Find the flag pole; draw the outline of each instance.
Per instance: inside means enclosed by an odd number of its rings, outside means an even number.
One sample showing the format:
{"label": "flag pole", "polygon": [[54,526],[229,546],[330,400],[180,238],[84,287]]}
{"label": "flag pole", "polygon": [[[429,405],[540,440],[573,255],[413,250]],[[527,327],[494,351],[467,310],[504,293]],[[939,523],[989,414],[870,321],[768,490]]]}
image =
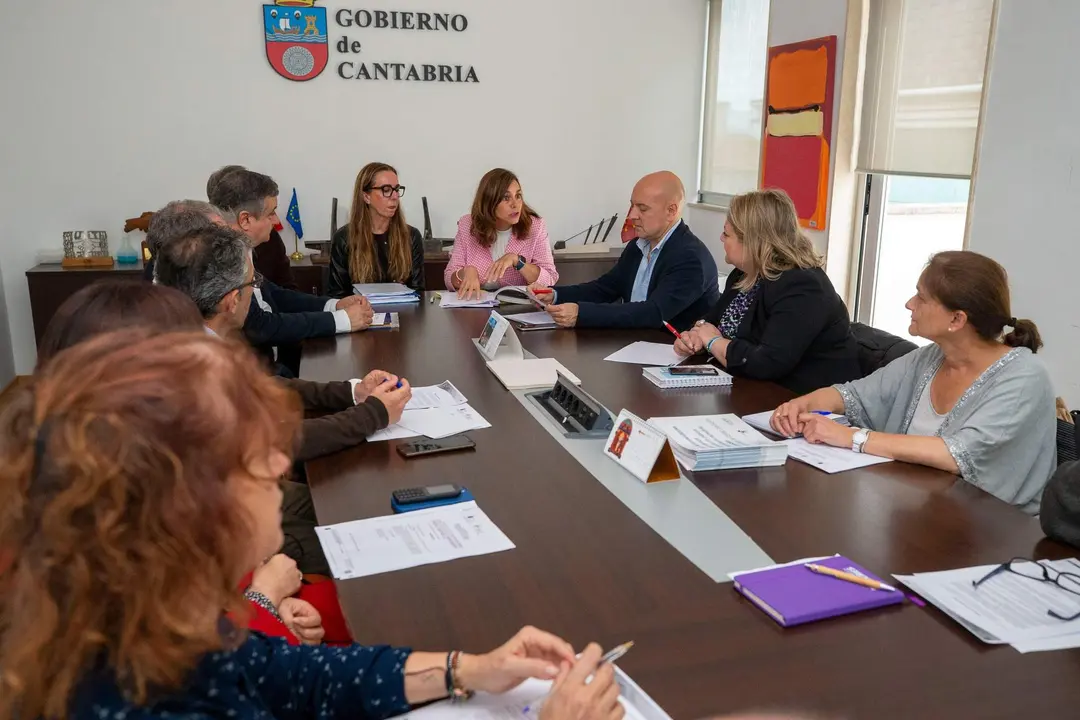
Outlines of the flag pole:
{"label": "flag pole", "polygon": [[[294,252],[289,255],[290,261],[299,262],[304,260],[305,256],[299,249],[300,236],[296,233],[296,229],[294,226]],[[297,207],[297,212],[298,224],[299,222],[299,212],[295,188],[294,188],[292,201],[287,214],[292,211],[293,207]],[[292,225],[291,220],[289,225]]]}

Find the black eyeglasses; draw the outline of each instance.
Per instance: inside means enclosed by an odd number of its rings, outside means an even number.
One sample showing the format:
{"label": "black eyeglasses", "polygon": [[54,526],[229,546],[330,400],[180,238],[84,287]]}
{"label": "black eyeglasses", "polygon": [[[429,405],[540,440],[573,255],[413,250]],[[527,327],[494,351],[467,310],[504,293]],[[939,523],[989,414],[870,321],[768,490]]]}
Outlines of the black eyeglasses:
{"label": "black eyeglasses", "polygon": [[405,186],[399,185],[388,185],[384,185],[375,187],[369,186],[365,188],[365,192],[371,192],[376,190],[380,191],[384,198],[389,198],[396,193],[400,198],[404,195],[406,190]]}
{"label": "black eyeglasses", "polygon": [[[1067,592],[1080,597],[1080,575],[1074,573],[1062,572],[1043,564],[1027,558],[1015,558],[999,566],[982,578],[972,583],[975,589],[990,579],[1005,572],[1010,572],[1019,576],[1033,580],[1052,584]],[[1064,621],[1069,621],[1080,619],[1080,612],[1067,616],[1050,609],[1046,613],[1051,617]]]}
{"label": "black eyeglasses", "polygon": [[227,291],[218,298],[217,302],[219,302],[232,292],[236,291],[240,291],[249,286],[256,289],[261,288],[264,281],[264,276],[255,270],[252,280],[241,284]]}

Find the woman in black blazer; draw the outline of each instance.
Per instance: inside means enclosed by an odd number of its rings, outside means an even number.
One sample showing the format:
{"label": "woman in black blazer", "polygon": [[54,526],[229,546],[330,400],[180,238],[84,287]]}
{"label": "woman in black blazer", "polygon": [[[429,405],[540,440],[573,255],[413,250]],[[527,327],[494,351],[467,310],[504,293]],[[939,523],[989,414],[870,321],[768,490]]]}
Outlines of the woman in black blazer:
{"label": "woman in black blazer", "polygon": [[694,328],[681,334],[674,348],[680,355],[708,354],[734,376],[773,381],[798,394],[861,377],[856,344],[849,331],[849,314],[822,268],[823,262],[808,238],[800,230],[794,204],[783,190],[767,189],[734,197],[722,232],[726,262],[734,267],[720,300]]}

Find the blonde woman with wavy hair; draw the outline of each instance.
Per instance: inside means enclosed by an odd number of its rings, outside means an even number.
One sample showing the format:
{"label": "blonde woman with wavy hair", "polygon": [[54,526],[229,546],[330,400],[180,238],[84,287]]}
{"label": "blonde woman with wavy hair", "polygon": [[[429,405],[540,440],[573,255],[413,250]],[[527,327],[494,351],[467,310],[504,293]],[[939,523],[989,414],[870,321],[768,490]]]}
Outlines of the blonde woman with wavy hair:
{"label": "blonde woman with wavy hair", "polygon": [[773,381],[797,392],[860,377],[856,343],[849,333],[849,313],[823,269],[823,260],[801,229],[793,201],[782,189],[768,189],[739,195],[732,200],[722,235],[726,262],[734,267],[719,302],[690,330],[681,334],[674,347],[680,355],[707,354],[733,375]]}

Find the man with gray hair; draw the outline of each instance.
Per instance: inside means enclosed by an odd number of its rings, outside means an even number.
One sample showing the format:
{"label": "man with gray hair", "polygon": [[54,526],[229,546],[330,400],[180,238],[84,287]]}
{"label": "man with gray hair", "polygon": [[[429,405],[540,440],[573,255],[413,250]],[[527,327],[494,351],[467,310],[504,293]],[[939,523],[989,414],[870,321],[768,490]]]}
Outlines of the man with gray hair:
{"label": "man with gray hair", "polygon": [[179,237],[197,229],[213,223],[224,225],[231,224],[225,220],[225,213],[208,202],[196,200],[180,200],[170,202],[152,215],[147,232],[147,243],[152,257],[144,267],[144,280],[153,280],[156,257],[161,245],[169,239]]}
{"label": "man with gray hair", "polygon": [[[243,326],[255,289],[259,283],[252,264],[250,249],[243,234],[229,227],[209,224],[170,241],[160,248],[156,276],[157,283],[179,290],[192,299],[202,315],[208,332],[221,337],[231,337]],[[332,411],[331,415],[304,421],[301,447],[295,459],[300,462],[355,446],[387,425],[398,421],[412,393],[408,382],[390,374],[381,370],[374,370],[361,379],[332,383],[317,383],[299,380],[283,380],[298,393],[309,410]]]}
{"label": "man with gray hair", "polygon": [[[373,314],[371,306],[365,298],[355,295],[341,299],[316,296],[283,288],[270,281],[262,281],[254,292],[254,299],[243,331],[255,347],[279,346],[297,343],[307,339],[363,330],[370,326]],[[247,236],[253,249],[267,242],[277,222],[278,187],[271,177],[240,167],[227,166],[212,175],[207,186],[211,204],[232,215],[231,224]]]}

